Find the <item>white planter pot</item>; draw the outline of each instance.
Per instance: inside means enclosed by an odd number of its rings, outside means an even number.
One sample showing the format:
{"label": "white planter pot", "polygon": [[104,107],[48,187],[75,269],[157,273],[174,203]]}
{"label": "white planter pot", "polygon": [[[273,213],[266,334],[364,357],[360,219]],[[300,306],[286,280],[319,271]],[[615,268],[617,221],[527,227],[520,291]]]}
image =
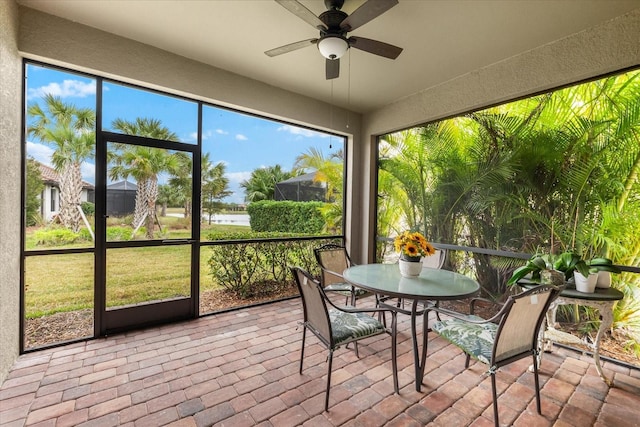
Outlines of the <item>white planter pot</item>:
{"label": "white planter pot", "polygon": [[609,288],[611,285],[611,273],[607,271],[599,271],[596,286],[598,288]]}
{"label": "white planter pot", "polygon": [[399,262],[399,268],[401,276],[406,277],[418,277],[422,269],[422,261],[407,261],[400,259]]}
{"label": "white planter pot", "polygon": [[574,278],[576,289],[577,291],[585,293],[594,293],[598,277],[598,273],[592,273],[587,277],[583,276],[582,274],[575,270],[574,274]]}

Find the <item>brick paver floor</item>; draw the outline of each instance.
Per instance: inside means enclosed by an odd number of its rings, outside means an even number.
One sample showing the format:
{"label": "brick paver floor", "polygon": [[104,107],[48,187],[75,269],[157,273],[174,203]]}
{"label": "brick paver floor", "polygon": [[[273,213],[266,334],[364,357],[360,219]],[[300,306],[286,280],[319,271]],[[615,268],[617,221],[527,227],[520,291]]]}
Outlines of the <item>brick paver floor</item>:
{"label": "brick paver floor", "polygon": [[[390,358],[390,337],[383,334],[359,345],[360,359],[349,349],[338,349],[334,358],[330,407],[328,412],[323,411],[327,353],[314,337],[308,337],[303,375],[298,374],[301,334],[298,324],[302,317],[300,300],[294,299],[277,303],[204,317],[196,320],[138,331],[27,354],[19,357],[0,389],[0,425],[5,426],[210,426],[338,426],[493,426],[490,378],[483,374],[485,366],[475,362],[465,370],[463,353],[434,334],[430,335],[426,374],[421,392],[416,392],[413,380],[413,363],[408,318],[399,315],[399,340],[398,351],[400,395],[393,394]],[[640,371],[606,361],[602,367],[615,383],[611,389],[598,377],[591,357],[556,347],[553,352],[545,355],[541,371],[542,417],[536,413],[532,373],[528,372],[529,360],[522,360],[497,372],[501,424],[519,426],[586,426],[619,427],[640,425]]]}

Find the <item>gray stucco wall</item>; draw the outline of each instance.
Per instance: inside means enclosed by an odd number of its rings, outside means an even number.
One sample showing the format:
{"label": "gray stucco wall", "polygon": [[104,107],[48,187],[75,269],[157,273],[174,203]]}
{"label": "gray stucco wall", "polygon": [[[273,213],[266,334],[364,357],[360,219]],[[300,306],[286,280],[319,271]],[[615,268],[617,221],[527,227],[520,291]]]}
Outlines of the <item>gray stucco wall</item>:
{"label": "gray stucco wall", "polygon": [[20,146],[21,100],[21,60],[17,50],[18,20],[18,9],[13,1],[0,1],[0,182],[4,183],[0,187],[0,384],[3,382],[19,351],[19,276],[20,266],[19,262],[20,222],[20,195],[21,151]]}

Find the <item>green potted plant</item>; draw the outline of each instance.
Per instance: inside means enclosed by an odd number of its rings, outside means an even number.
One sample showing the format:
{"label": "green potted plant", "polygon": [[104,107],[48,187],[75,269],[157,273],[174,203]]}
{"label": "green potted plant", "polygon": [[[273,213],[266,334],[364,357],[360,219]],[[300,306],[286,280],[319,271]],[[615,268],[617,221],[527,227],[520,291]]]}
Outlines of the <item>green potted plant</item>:
{"label": "green potted plant", "polygon": [[507,285],[512,285],[517,284],[517,282],[529,276],[532,281],[536,282],[552,284],[558,286],[563,284],[565,282],[563,273],[558,271],[554,268],[553,255],[549,254],[536,254],[529,259],[525,265],[518,268],[513,272],[512,276],[507,283]]}
{"label": "green potted plant", "polygon": [[576,288],[578,288],[578,277],[577,273],[582,276],[588,277],[591,282],[589,282],[587,292],[593,292],[596,287],[609,287],[611,282],[610,273],[620,273],[620,271],[617,267],[613,265],[612,261],[606,258],[600,257],[589,260],[581,260],[576,264],[574,274],[574,279],[576,283]]}
{"label": "green potted plant", "polygon": [[[569,251],[561,254],[557,257],[554,263],[554,268],[563,272],[567,281],[573,278],[577,289],[583,292],[593,293],[597,285],[599,278],[603,282],[600,287],[606,287],[607,278],[610,285],[610,273],[620,273],[620,270],[614,265],[610,259],[602,257],[597,257],[590,260],[582,259],[578,254]],[[601,278],[600,272],[608,273]]]}

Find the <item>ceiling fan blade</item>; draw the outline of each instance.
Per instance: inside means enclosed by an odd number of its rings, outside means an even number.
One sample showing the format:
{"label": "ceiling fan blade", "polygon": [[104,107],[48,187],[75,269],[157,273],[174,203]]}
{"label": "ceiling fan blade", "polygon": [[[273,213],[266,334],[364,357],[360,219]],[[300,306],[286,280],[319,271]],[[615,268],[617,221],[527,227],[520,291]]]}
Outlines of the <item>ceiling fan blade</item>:
{"label": "ceiling fan blade", "polygon": [[300,41],[285,45],[269,50],[265,52],[266,55],[272,57],[276,56],[293,51],[312,45],[316,44],[318,41],[317,37],[312,39],[309,39]]}
{"label": "ceiling fan blade", "polygon": [[326,59],[326,79],[328,80],[332,79],[337,78],[339,77],[340,65],[340,60],[338,59]]}
{"label": "ceiling fan blade", "polygon": [[366,38],[353,36],[348,39],[349,45],[354,48],[391,59],[396,59],[404,49],[393,45],[378,41]]}
{"label": "ceiling fan blade", "polygon": [[398,4],[398,0],[368,0],[341,22],[340,26],[342,30],[350,32],[376,18],[394,6]]}
{"label": "ceiling fan blade", "polygon": [[311,25],[315,28],[319,30],[328,30],[327,26],[314,14],[297,0],[274,0],[295,15]]}

